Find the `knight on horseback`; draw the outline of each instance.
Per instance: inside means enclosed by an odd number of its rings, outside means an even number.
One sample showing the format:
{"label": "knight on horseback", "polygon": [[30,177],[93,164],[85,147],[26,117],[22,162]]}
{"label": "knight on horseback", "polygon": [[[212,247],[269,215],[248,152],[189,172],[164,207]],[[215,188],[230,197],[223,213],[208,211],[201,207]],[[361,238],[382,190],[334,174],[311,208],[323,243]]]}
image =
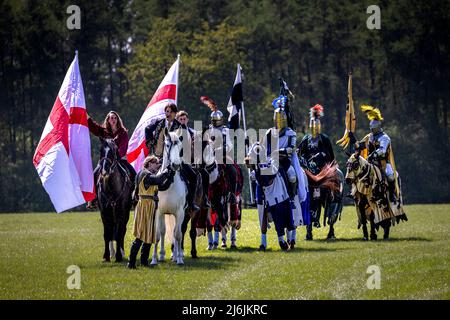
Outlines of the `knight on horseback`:
{"label": "knight on horseback", "polygon": [[360,151],[367,150],[368,154],[367,160],[378,167],[386,178],[388,182],[388,188],[390,201],[395,203],[399,193],[395,168],[395,164],[391,144],[391,140],[387,133],[385,133],[382,127],[382,123],[383,119],[378,108],[373,108],[372,106],[362,105],[361,108],[366,114],[370,122],[369,126],[371,132],[360,141],[356,143],[356,148],[360,150]]}
{"label": "knight on horseback", "polygon": [[[145,129],[145,138],[147,147],[151,154],[153,154],[159,158],[163,157],[164,137],[163,133],[164,128],[167,128],[169,132],[176,132],[177,136],[182,136],[181,126],[180,122],[176,118],[176,114],[178,110],[177,106],[172,103],[165,106],[165,118],[159,120],[149,125]],[[186,200],[188,206],[188,210],[197,211],[201,209],[194,203],[194,198],[197,186],[197,175],[189,164],[183,162],[181,168],[181,174],[188,186],[188,192]]]}
{"label": "knight on horseback", "polygon": [[328,136],[322,132],[322,128],[320,118],[324,116],[323,106],[318,104],[310,108],[309,132],[303,138],[298,149],[301,164],[308,176],[309,180],[309,187],[310,203],[309,208],[311,215],[311,222],[307,226],[307,231],[306,240],[313,240],[312,227],[320,228],[320,223],[321,210],[324,206],[324,224],[328,223],[330,226],[330,231],[327,238],[329,239],[334,238],[334,230],[333,226],[342,210],[343,173],[338,169],[331,142]]}
{"label": "knight on horseback", "polygon": [[[212,201],[212,209],[219,215],[214,227],[215,231],[214,239],[208,229],[208,250],[218,247],[219,237],[219,231],[222,231],[222,247],[226,247],[226,240],[225,233],[227,228],[231,225],[231,247],[235,249],[236,234],[236,230],[240,228],[241,213],[240,206],[240,193],[242,192],[243,180],[243,176],[240,168],[235,162],[233,158],[233,141],[231,140],[229,128],[224,123],[224,117],[214,101],[208,97],[203,96],[199,99],[212,111],[210,116],[211,122],[205,133],[205,137],[212,142],[212,146],[215,153],[216,159],[222,179],[218,179],[212,189],[212,196],[216,201]],[[218,190],[219,185],[223,187]],[[230,206],[229,212],[228,205]]]}
{"label": "knight on horseback", "polygon": [[352,189],[350,195],[354,200],[358,216],[358,227],[363,226],[364,240],[368,240],[369,236],[366,225],[368,220],[370,223],[370,240],[377,240],[377,236],[376,232],[380,225],[384,230],[384,239],[388,239],[390,227],[401,220],[407,221],[406,215],[403,209],[403,204],[401,192],[401,181],[395,167],[395,163],[391,144],[389,136],[382,130],[381,123],[383,120],[380,110],[371,106],[363,105],[360,107],[367,115],[370,122],[371,133],[367,135],[360,141],[355,141],[355,152],[351,155],[347,163],[346,183],[351,185]]}
{"label": "knight on horseback", "polygon": [[[297,155],[295,154],[296,140],[296,132],[289,127],[287,123],[287,115],[283,107],[280,104],[274,111],[273,119],[274,127],[268,129],[263,139],[263,145],[265,145],[267,149],[267,156],[269,156],[273,153],[277,153],[279,160],[279,169],[286,186],[292,208],[295,209],[300,207],[300,203],[294,204],[295,197],[298,193],[297,188],[298,181],[302,178],[295,168],[296,163],[299,170]],[[293,249],[295,245],[296,235],[296,229],[288,230],[287,242],[291,249]],[[278,146],[274,146],[271,144],[272,138],[271,136],[278,137]]]}

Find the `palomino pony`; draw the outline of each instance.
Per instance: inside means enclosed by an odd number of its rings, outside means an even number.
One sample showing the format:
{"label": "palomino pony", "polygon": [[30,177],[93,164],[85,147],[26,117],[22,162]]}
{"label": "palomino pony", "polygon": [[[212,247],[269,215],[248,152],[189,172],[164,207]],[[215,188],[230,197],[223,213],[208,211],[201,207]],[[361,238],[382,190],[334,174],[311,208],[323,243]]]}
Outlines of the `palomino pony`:
{"label": "palomino pony", "polygon": [[[347,172],[345,177],[346,183],[352,185],[351,195],[354,199],[358,217],[358,228],[363,227],[364,240],[368,240],[367,220],[369,220],[371,228],[370,235],[370,240],[377,240],[376,230],[381,226],[384,230],[384,239],[388,239],[390,227],[401,220],[407,221],[406,215],[403,209],[403,202],[400,188],[400,195],[395,203],[390,202],[388,194],[387,183],[386,179],[382,174],[379,168],[360,156],[360,152],[358,151],[351,155],[347,163]],[[399,185],[400,186],[400,178],[397,174]]]}
{"label": "palomino pony", "polygon": [[[130,211],[132,206],[132,192],[134,188],[134,181],[131,181],[130,174],[127,169],[120,165],[117,146],[113,140],[109,139],[100,139],[101,143],[99,164],[101,168],[99,174],[97,181],[98,203],[104,228],[104,236],[105,248],[103,257],[103,261],[109,262],[114,255],[117,262],[121,262],[125,256],[124,247],[124,239]],[[116,250],[114,250],[113,241],[116,240]]]}
{"label": "palomino pony", "polygon": [[164,138],[163,159],[160,171],[164,170],[170,166],[175,172],[173,181],[165,191],[160,190],[158,194],[159,200],[156,216],[157,232],[157,241],[154,247],[151,265],[153,266],[157,264],[157,249],[159,241],[161,242],[160,261],[164,261],[165,257],[164,239],[166,231],[166,218],[168,218],[168,226],[169,236],[174,245],[174,249],[172,255],[172,260],[179,265],[184,265],[183,253],[181,245],[182,237],[181,226],[184,221],[187,190],[187,186],[181,178],[180,171],[182,160],[181,154],[182,144],[178,136],[173,132],[169,132],[166,127],[164,130]]}

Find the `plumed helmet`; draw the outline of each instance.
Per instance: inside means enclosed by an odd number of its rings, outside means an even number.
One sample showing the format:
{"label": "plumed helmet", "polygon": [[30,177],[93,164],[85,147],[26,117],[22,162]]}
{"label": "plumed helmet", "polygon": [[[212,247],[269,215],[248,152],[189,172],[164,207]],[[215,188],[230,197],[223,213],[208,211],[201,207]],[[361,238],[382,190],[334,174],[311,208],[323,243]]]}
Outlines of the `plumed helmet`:
{"label": "plumed helmet", "polygon": [[309,126],[311,133],[312,137],[314,138],[321,133],[321,125],[320,118],[324,116],[323,106],[316,104],[315,106],[310,108],[310,119]]}
{"label": "plumed helmet", "polygon": [[210,116],[211,118],[211,122],[214,127],[218,127],[223,125],[223,113],[219,110],[218,109],[216,103],[210,98],[206,96],[201,96],[200,99],[201,102],[211,109],[212,112]]}
{"label": "plumed helmet", "polygon": [[284,109],[280,107],[279,107],[275,109],[273,119],[275,128],[279,130],[283,130],[282,129],[287,127],[287,117],[286,113]]}
{"label": "plumed helmet", "polygon": [[215,110],[217,111],[213,111],[210,116],[211,118],[211,122],[214,127],[218,127],[223,125],[223,113],[219,110]]}
{"label": "plumed helmet", "polygon": [[366,113],[367,117],[370,122],[369,125],[370,125],[370,129],[374,132],[376,132],[382,129],[382,121],[384,120],[379,109],[373,107],[369,105],[361,105],[361,110]]}

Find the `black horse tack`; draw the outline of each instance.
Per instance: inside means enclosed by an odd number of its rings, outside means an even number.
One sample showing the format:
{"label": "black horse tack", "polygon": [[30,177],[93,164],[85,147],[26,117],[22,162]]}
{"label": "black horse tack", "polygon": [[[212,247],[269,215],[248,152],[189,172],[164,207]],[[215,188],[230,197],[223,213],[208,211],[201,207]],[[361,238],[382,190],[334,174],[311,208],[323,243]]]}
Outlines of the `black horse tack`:
{"label": "black horse tack", "polygon": [[107,139],[108,140],[100,139],[101,141],[99,166],[100,164],[100,170],[97,182],[98,202],[104,229],[104,235],[105,249],[102,261],[109,262],[114,253],[114,249],[112,245],[110,251],[110,245],[114,239],[116,243],[115,257],[116,262],[121,262],[124,257],[124,240],[128,221],[132,204],[132,192],[134,189],[134,182],[130,178],[130,174],[126,168],[120,164],[120,160],[118,156],[117,146],[113,140]]}

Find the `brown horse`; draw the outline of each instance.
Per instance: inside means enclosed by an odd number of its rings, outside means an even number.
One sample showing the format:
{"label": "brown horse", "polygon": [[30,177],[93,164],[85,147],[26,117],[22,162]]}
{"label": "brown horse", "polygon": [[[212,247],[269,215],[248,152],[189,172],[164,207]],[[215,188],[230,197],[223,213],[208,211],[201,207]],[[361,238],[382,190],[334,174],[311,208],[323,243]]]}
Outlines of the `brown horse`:
{"label": "brown horse", "polygon": [[[104,236],[105,248],[102,261],[109,262],[111,257],[115,255],[116,262],[121,262],[125,256],[124,247],[124,241],[127,225],[132,204],[132,192],[134,189],[134,182],[130,177],[130,173],[125,166],[121,165],[118,155],[118,148],[114,141],[110,139],[100,139],[101,141],[99,166],[100,166],[97,182],[98,201],[104,228]],[[114,250],[113,243],[114,239],[116,242],[116,250]]]}

